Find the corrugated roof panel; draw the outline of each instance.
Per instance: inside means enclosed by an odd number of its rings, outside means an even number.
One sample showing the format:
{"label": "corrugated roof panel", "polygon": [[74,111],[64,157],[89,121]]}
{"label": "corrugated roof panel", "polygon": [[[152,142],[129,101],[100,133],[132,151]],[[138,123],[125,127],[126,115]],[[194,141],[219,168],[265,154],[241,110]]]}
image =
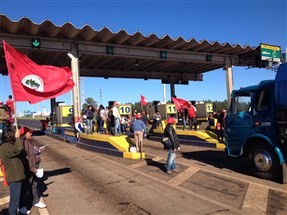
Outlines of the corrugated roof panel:
{"label": "corrugated roof panel", "polygon": [[152,34],[150,36],[145,38],[145,40],[144,40],[139,44],[145,47],[150,47],[152,46],[160,40],[157,36],[158,35]]}
{"label": "corrugated roof panel", "polygon": [[175,41],[173,40],[167,35],[165,36],[156,43],[155,42],[154,47],[159,48],[164,48],[169,47],[167,46]]}
{"label": "corrugated roof panel", "polygon": [[109,41],[114,35],[109,29],[105,27],[105,28],[102,29],[98,32],[96,34],[92,40],[94,42],[103,42],[105,43]]}
{"label": "corrugated roof panel", "polygon": [[134,35],[130,36],[128,40],[127,39],[127,44],[130,45],[135,46],[142,42],[144,39],[145,41],[145,37],[139,32],[136,32]]}
{"label": "corrugated roof panel", "polygon": [[[91,26],[86,25],[79,29],[74,27],[71,23],[65,23],[61,26],[56,26],[51,21],[47,20],[39,24],[35,24],[28,18],[23,18],[18,21],[12,21],[4,15],[0,15],[0,29],[1,33],[5,33],[5,38],[10,39],[13,44],[38,63],[44,63],[48,65],[70,64],[70,60],[65,52],[70,51],[70,47],[71,40],[82,47],[89,47],[82,44],[90,44],[100,48],[101,50],[92,48],[86,51],[81,48],[81,63],[80,61],[81,74],[86,76],[91,74],[97,77],[121,77],[121,74],[124,70],[124,77],[139,78],[145,77],[147,74],[155,78],[161,78],[162,71],[171,76],[180,77],[178,73],[183,73],[192,80],[194,74],[198,74],[225,66],[224,55],[234,58],[237,64],[244,65],[251,65],[257,62],[254,57],[258,54],[258,47],[242,46],[238,44],[220,43],[217,41],[209,42],[205,40],[198,41],[193,38],[187,40],[182,37],[174,39],[167,35],[160,37],[153,33],[146,36],[139,32],[130,35],[124,29],[114,33],[106,27],[96,31]],[[53,47],[50,50],[48,45],[39,50],[32,49],[27,46],[30,37],[37,37],[41,38]],[[127,53],[127,56],[123,55],[107,55],[100,43],[118,46],[121,53]],[[213,62],[206,62],[203,54],[206,53],[218,54],[217,58],[221,57],[221,61]],[[155,49],[166,50],[170,53],[165,61],[161,58]],[[20,37],[23,36],[22,40],[13,40],[12,37]],[[186,62],[183,63],[182,56],[189,56],[184,58]],[[3,49],[0,52],[1,56],[4,56]],[[189,55],[189,51],[193,53],[193,57]],[[130,47],[134,50],[130,52]],[[172,55],[172,59],[167,58]],[[11,38],[8,37],[11,33]],[[23,43],[18,41],[25,41]]]}
{"label": "corrugated roof panel", "polygon": [[130,35],[128,35],[126,31],[122,30],[121,30],[117,33],[116,33],[112,40],[117,44],[122,44],[129,39]]}

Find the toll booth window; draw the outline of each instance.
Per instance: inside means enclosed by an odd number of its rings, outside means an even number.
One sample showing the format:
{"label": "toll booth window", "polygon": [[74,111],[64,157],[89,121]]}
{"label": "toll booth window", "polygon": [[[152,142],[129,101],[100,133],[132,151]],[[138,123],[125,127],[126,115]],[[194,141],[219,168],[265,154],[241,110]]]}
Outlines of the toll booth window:
{"label": "toll booth window", "polygon": [[261,90],[256,96],[255,101],[255,105],[257,113],[258,112],[269,111],[271,107],[270,108],[272,96],[272,92],[270,91],[265,90]]}
{"label": "toll booth window", "polygon": [[237,96],[234,101],[234,103],[232,107],[233,109],[233,113],[236,113],[234,114],[241,112],[250,112],[251,110],[251,98],[250,94],[246,94],[238,96]]}

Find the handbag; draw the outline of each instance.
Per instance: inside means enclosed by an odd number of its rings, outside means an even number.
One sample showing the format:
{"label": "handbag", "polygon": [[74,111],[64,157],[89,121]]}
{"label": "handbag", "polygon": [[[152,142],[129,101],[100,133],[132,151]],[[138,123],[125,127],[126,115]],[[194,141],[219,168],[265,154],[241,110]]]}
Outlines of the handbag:
{"label": "handbag", "polygon": [[164,149],[169,149],[171,147],[171,143],[168,137],[163,137],[161,141],[161,142],[164,146]]}

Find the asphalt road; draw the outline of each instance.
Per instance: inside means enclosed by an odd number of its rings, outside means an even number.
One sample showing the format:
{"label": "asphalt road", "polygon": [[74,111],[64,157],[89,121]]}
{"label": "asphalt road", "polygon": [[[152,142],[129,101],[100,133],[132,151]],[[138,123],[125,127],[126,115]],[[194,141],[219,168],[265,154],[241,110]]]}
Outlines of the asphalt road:
{"label": "asphalt road", "polygon": [[[182,145],[181,150],[177,155],[177,163],[179,172],[171,175],[165,174],[165,164],[167,153],[158,141],[145,140],[144,147],[146,154],[146,160],[132,160],[96,153],[81,149],[60,139],[48,136],[33,136],[35,143],[40,145],[49,144],[42,156],[42,161],[41,165],[45,170],[43,181],[40,185],[44,201],[48,205],[47,209],[32,209],[32,214],[139,214],[287,214],[287,185],[256,178],[251,175],[247,161],[241,159],[231,160],[226,158],[223,151],[210,146]],[[5,199],[9,194],[7,188],[3,188],[1,183],[1,199]],[[0,201],[2,214],[6,213],[8,204]],[[35,128],[35,122],[25,122],[25,124]]]}

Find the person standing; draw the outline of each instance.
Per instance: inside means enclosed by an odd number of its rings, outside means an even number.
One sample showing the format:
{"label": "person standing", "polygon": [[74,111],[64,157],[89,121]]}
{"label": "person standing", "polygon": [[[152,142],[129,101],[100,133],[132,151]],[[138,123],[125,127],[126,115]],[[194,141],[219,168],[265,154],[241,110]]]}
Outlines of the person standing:
{"label": "person standing", "polygon": [[114,102],[114,105],[112,111],[114,118],[114,135],[119,135],[120,125],[120,116],[118,106],[119,106],[119,102]]}
{"label": "person standing", "polygon": [[113,107],[111,106],[110,105],[107,109],[106,113],[107,117],[106,124],[107,130],[107,134],[109,134],[109,135],[113,133],[113,130],[112,132],[114,125],[113,113],[112,111]]}
{"label": "person standing", "polygon": [[105,110],[103,105],[100,105],[96,115],[96,119],[98,127],[98,131],[96,132],[103,134],[104,134],[104,124]]}
{"label": "person standing", "polygon": [[32,190],[33,200],[33,206],[39,208],[45,208],[46,206],[44,203],[40,202],[40,200],[38,186],[37,180],[43,176],[43,169],[39,169],[39,165],[41,160],[40,155],[44,149],[45,147],[46,146],[40,147],[40,148],[36,146],[31,142],[32,134],[33,130],[30,129],[26,127],[22,127],[19,131],[20,131],[20,136],[23,137],[23,145],[27,156],[26,157],[28,161],[29,165],[29,170],[30,172],[28,180],[30,184]]}
{"label": "person standing", "polygon": [[194,130],[197,130],[196,114],[196,110],[195,106],[191,103],[189,103],[188,106],[188,112],[189,126],[190,131],[194,125]]}
{"label": "person standing", "polygon": [[176,122],[176,121],[173,117],[169,117],[167,120],[167,125],[164,130],[164,137],[166,137],[169,139],[168,152],[166,167],[166,173],[168,174],[172,174],[172,172],[177,172],[176,165],[176,150],[177,152],[180,148],[180,143],[174,127],[173,127]]}
{"label": "person standing", "polygon": [[141,120],[141,114],[139,113],[137,113],[135,117],[137,118],[132,122],[132,129],[134,133],[134,137],[135,139],[137,152],[143,152],[143,135],[146,134],[146,127],[145,123]]}
{"label": "person standing", "polygon": [[89,105],[85,114],[87,116],[86,121],[87,119],[87,129],[86,134],[88,134],[88,135],[93,133],[93,127],[94,113],[94,109],[92,105]]}
{"label": "person standing", "polygon": [[222,143],[224,142],[224,130],[225,124],[226,110],[224,109],[222,109],[219,115],[218,120],[216,125],[217,137],[218,141]]}
{"label": "person standing", "polygon": [[[9,127],[3,130],[3,142],[0,146],[0,156],[5,167],[6,177],[9,186],[10,192],[10,199],[8,211],[9,215],[14,215],[18,214],[20,199],[22,183],[25,178],[24,166],[22,160],[23,162],[24,151],[22,145],[21,139],[19,139],[20,135],[20,132],[11,127]],[[26,209],[26,214],[31,213]]]}
{"label": "person standing", "polygon": [[186,130],[186,124],[187,114],[187,110],[184,106],[182,103],[180,111],[183,124],[183,130]]}

